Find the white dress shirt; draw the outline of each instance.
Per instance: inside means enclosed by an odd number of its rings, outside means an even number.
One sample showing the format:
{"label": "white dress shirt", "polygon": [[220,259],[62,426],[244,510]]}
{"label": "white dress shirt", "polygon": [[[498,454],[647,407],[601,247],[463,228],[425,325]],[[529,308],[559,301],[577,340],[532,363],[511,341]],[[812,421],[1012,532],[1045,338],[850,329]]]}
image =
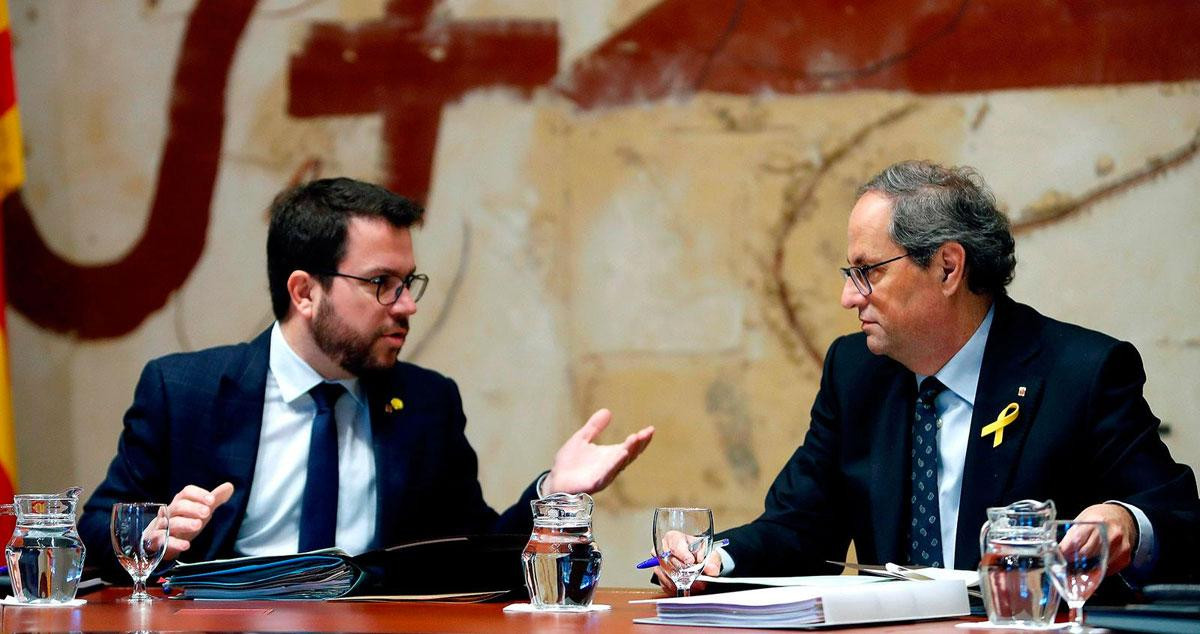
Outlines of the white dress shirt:
{"label": "white dress shirt", "polygon": [[[245,516],[236,538],[235,551],[243,555],[270,555],[294,553],[298,550],[302,500],[307,477],[307,461],[316,406],[308,391],[325,379],[297,355],[284,338],[277,322],[272,329],[262,422],[255,469]],[[370,549],[376,530],[376,470],[367,400],[357,379],[336,381],[348,391],[335,404],[334,413],[337,426],[339,475],[336,546],[353,555]]]}
{"label": "white dress shirt", "polygon": [[[938,413],[938,443],[939,463],[938,468],[939,508],[944,566],[953,568],[963,475],[974,404],[987,338],[993,321],[995,309],[993,305],[973,335],[963,346],[934,376],[947,387],[935,398],[935,407]],[[1153,550],[1153,528],[1144,512],[1131,505],[1110,500],[1128,509],[1136,518],[1140,532],[1131,567],[1134,572],[1151,561]],[[718,549],[722,562],[721,575],[728,575],[735,566],[732,557],[723,549]],[[918,388],[926,375],[914,374]]]}

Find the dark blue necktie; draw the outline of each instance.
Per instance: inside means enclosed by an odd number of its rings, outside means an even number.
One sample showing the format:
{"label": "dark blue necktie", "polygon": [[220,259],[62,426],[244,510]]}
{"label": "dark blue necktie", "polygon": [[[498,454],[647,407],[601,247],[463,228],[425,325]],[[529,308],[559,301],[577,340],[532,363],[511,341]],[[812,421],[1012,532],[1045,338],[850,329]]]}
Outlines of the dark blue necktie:
{"label": "dark blue necktie", "polygon": [[335,546],[339,479],[337,428],[334,413],[334,405],[346,389],[339,384],[322,382],[308,392],[315,402],[317,411],[313,422],[307,466],[307,476],[302,500],[299,536],[299,551],[303,552]]}
{"label": "dark blue necktie", "polygon": [[938,394],[946,388],[940,381],[931,376],[923,380],[920,386],[912,427],[911,480],[911,509],[908,542],[910,563],[920,567],[942,567],[942,547],[938,492],[938,467],[939,457],[937,444],[938,414],[933,402]]}

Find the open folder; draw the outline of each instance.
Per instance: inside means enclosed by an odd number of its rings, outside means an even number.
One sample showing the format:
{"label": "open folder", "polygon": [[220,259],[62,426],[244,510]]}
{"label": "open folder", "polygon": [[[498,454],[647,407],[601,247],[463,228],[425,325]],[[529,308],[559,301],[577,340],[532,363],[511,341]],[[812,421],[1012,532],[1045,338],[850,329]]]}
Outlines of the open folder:
{"label": "open folder", "polygon": [[773,587],[720,594],[639,601],[656,603],[657,617],[638,619],[634,622],[674,625],[755,628],[801,628],[956,617],[968,615],[969,607],[965,583],[952,581],[893,581],[852,585],[817,585]]}
{"label": "open folder", "polygon": [[338,549],[327,549],[292,555],[247,557],[192,563],[181,563],[162,574],[163,589],[168,595],[183,598],[241,600],[315,600],[367,595],[437,595],[482,594],[515,598],[525,591],[520,555],[529,537],[522,535],[474,535],[423,540],[372,551],[353,557]]}

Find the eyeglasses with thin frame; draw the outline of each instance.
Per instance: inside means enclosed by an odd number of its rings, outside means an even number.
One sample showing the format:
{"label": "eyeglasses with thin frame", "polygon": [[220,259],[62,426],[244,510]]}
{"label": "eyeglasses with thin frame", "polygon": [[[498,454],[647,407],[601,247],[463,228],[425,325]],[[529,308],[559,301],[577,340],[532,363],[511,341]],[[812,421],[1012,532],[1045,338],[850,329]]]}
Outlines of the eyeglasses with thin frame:
{"label": "eyeglasses with thin frame", "polygon": [[896,261],[909,256],[909,252],[874,264],[839,268],[845,278],[850,278],[857,290],[864,296],[868,296],[872,293],[873,289],[867,275],[870,271],[876,268]]}
{"label": "eyeglasses with thin frame", "polygon": [[381,305],[390,306],[397,302],[405,289],[408,289],[414,303],[420,300],[425,290],[429,280],[428,275],[417,273],[411,273],[403,277],[388,274],[384,274],[371,277],[364,277],[333,271],[317,273],[321,275],[342,277],[376,285],[376,299]]}

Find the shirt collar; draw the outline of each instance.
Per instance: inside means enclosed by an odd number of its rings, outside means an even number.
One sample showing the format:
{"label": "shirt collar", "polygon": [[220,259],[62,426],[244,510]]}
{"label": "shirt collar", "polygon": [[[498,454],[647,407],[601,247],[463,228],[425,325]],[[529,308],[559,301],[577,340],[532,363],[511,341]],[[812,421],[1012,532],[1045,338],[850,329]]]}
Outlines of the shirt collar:
{"label": "shirt collar", "polygon": [[[994,303],[973,335],[959,350],[934,376],[951,391],[966,401],[973,407],[987,338],[994,317],[995,307]],[[915,374],[918,386],[927,375]]]}
{"label": "shirt collar", "polygon": [[[283,402],[290,404],[301,396],[305,395],[316,385],[326,380],[294,351],[283,335],[279,322],[275,322],[272,328],[269,356],[269,366],[279,388]],[[342,385],[353,398],[361,405],[363,401],[358,378],[333,381]]]}

